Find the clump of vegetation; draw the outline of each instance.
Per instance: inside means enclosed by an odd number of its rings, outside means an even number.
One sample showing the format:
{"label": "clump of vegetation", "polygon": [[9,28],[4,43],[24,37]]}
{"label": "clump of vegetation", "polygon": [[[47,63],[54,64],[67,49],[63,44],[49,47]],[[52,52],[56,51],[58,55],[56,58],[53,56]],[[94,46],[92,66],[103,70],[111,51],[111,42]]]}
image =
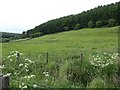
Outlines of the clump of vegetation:
{"label": "clump of vegetation", "polygon": [[116,22],[116,20],[114,19],[109,19],[108,22],[108,26],[112,27],[115,26]]}
{"label": "clump of vegetation", "polygon": [[[35,66],[35,62],[29,59],[24,57],[23,55],[24,54],[18,51],[11,51],[10,53],[5,60],[3,60],[4,65],[3,72],[5,74],[9,73],[11,76],[11,87],[18,88],[24,88],[25,86],[25,89],[28,85],[28,82],[30,85],[30,81],[33,80],[34,80],[35,76],[36,75],[32,74],[32,70],[33,70]],[[32,81],[31,83],[33,84]]]}
{"label": "clump of vegetation", "polygon": [[102,78],[98,77],[96,78],[94,78],[90,83],[88,87],[89,88],[107,88],[106,85],[106,83]]}
{"label": "clump of vegetation", "polygon": [[94,22],[93,21],[89,21],[88,23],[88,27],[91,28],[95,27],[94,26]]}
{"label": "clump of vegetation", "polygon": [[11,83],[10,81],[11,87],[22,88],[28,88],[47,87],[54,87],[59,88],[57,87],[72,88],[78,87],[80,88],[84,87],[85,88],[89,87],[90,88],[103,88],[110,87],[110,85],[113,85],[113,87],[119,87],[119,82],[115,81],[118,77],[120,77],[119,72],[120,74],[118,63],[118,53],[114,53],[98,52],[94,52],[91,57],[86,58],[81,61],[79,57],[74,58],[70,59],[71,58],[64,60],[60,61],[56,59],[52,58],[53,60],[48,62],[48,63],[40,62],[43,60],[31,60],[25,57],[22,52],[16,51],[11,51],[7,58],[3,60],[4,68],[3,67],[4,74],[10,73],[11,75]]}

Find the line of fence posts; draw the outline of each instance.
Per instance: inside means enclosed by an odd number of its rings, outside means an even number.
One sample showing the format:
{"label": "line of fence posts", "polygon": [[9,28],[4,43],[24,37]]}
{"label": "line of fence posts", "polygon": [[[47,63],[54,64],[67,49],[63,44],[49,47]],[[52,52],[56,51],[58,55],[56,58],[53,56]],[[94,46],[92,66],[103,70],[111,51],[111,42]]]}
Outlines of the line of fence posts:
{"label": "line of fence posts", "polygon": [[[4,90],[9,90],[10,85],[9,84],[9,76],[1,75],[0,76],[0,90],[2,89],[2,90],[6,89]],[[80,61],[82,64],[83,60],[83,53],[81,51],[80,56]],[[48,55],[48,51],[46,54],[46,64],[48,64],[48,57],[49,59]],[[16,59],[17,59],[18,61],[20,56],[18,52]],[[72,56],[72,58],[73,58],[73,57]],[[1,87],[2,87],[2,88],[1,89]]]}

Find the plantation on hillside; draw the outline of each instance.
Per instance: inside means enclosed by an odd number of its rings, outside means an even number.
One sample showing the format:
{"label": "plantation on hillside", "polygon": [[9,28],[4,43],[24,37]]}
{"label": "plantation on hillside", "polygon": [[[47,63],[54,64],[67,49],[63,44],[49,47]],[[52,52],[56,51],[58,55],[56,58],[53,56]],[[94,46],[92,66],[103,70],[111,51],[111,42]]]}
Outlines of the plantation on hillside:
{"label": "plantation on hillside", "polygon": [[[118,55],[118,28],[119,26],[116,27],[106,28],[96,28],[92,29],[88,28],[82,29],[75,31],[75,30],[67,32],[58,33],[56,34],[46,35],[42,37],[31,39],[25,40],[21,40],[13,41],[8,43],[4,43],[2,44],[3,56],[3,73],[11,73],[11,83],[10,81],[11,87],[28,88],[42,87],[49,88],[56,88],[60,87],[65,88],[94,88],[92,87],[99,88],[111,88],[116,87],[114,88],[120,87],[120,81],[119,83],[120,73],[120,67]],[[81,60],[80,54],[82,53],[83,54],[83,58]],[[18,54],[19,52],[19,56],[18,58]]]}

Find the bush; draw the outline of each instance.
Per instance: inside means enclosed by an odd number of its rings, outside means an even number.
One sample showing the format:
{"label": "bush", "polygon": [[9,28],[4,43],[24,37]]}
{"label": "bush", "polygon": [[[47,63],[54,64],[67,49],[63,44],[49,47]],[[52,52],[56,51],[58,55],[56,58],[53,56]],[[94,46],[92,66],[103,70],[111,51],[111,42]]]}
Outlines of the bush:
{"label": "bush", "polygon": [[101,21],[97,21],[96,23],[96,27],[101,27],[103,24],[103,22]]}
{"label": "bush", "polygon": [[115,26],[116,22],[116,20],[114,19],[109,19],[108,22],[108,26],[111,26],[109,27]]}
{"label": "bush", "polygon": [[69,29],[68,25],[67,27],[66,25],[64,28],[65,31],[68,31]]}
{"label": "bush", "polygon": [[67,76],[68,80],[69,80],[74,83],[82,83],[80,84],[84,85],[85,88],[87,84],[91,81],[94,76],[96,71],[94,70],[96,69],[92,68],[92,64],[91,66],[89,62],[85,60],[81,63],[79,59],[77,60],[75,60],[71,62],[68,68],[67,72]]}
{"label": "bush", "polygon": [[2,43],[9,42],[11,40],[7,38],[2,38]]}
{"label": "bush", "polygon": [[93,21],[89,21],[88,23],[88,27],[91,28],[95,27],[94,26],[94,22]]}
{"label": "bush", "polygon": [[76,24],[74,28],[74,30],[76,30],[80,29],[80,24]]}

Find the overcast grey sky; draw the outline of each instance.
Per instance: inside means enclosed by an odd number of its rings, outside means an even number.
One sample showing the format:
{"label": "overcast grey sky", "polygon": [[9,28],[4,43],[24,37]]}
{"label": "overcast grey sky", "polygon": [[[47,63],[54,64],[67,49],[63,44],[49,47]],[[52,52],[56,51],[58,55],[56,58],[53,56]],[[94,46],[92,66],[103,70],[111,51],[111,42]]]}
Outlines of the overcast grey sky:
{"label": "overcast grey sky", "polygon": [[98,6],[101,5],[105,5],[113,3],[120,1],[120,0],[0,0],[0,31],[8,32],[21,33],[23,32],[21,31],[28,31],[26,30],[31,29],[38,25],[39,25],[49,20],[73,14],[81,13],[79,12],[85,11]]}

